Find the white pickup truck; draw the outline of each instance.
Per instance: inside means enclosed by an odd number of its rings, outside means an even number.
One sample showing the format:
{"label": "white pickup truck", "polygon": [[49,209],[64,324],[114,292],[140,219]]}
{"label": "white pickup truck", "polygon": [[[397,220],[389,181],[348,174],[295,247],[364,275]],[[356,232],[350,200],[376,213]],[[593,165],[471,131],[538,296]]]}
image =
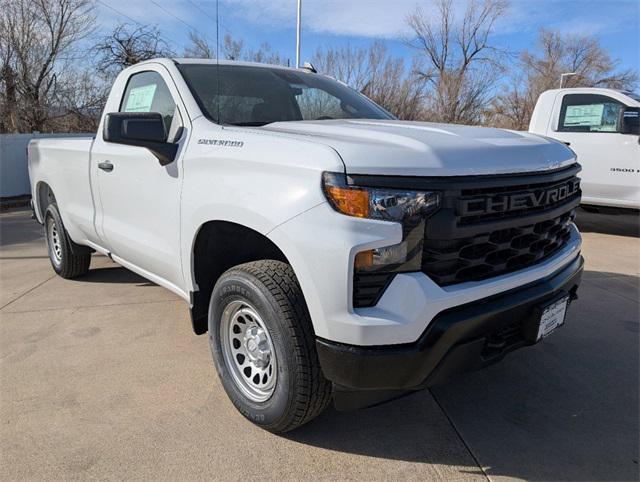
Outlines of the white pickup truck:
{"label": "white pickup truck", "polygon": [[564,322],[567,305],[575,298],[582,271],[581,238],[572,220],[581,195],[575,154],[561,142],[526,133],[472,127],[398,121],[367,98],[336,81],[312,71],[254,64],[159,58],[123,70],[114,83],[95,139],[36,139],[29,144],[29,166],[35,216],[44,225],[52,267],[65,279],[87,274],[94,250],[177,294],[189,303],[194,332],[209,335],[214,362],[226,392],[244,417],[273,432],[288,431],[316,417],[332,400],[339,409],[363,408],[443,381],[451,374],[492,364],[517,347],[534,344]]}
{"label": "white pickup truck", "polygon": [[582,202],[585,208],[605,209],[609,208],[640,209],[640,96],[631,92],[600,88],[567,88],[547,91],[541,94],[534,109],[528,132],[546,136],[565,142],[576,154],[583,169],[581,174]]}

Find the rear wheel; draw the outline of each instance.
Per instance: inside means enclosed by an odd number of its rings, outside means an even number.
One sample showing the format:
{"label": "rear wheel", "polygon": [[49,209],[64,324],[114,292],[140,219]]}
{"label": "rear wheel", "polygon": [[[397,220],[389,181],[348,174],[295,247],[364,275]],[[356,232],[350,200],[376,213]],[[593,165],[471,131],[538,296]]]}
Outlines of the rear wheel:
{"label": "rear wheel", "polygon": [[331,390],[330,384],[322,374],[315,349],[315,339],[308,311],[296,278],[290,266],[280,261],[266,260],[239,265],[225,272],[217,282],[212,294],[209,312],[209,336],[214,361],[224,389],[238,410],[248,419],[259,426],[273,432],[285,432],[297,428],[320,414],[330,402]]}
{"label": "rear wheel", "polygon": [[44,227],[49,257],[54,271],[63,278],[70,279],[84,275],[88,272],[91,260],[91,253],[74,253],[70,243],[72,243],[64,227],[56,204],[52,203],[47,208],[45,212]]}

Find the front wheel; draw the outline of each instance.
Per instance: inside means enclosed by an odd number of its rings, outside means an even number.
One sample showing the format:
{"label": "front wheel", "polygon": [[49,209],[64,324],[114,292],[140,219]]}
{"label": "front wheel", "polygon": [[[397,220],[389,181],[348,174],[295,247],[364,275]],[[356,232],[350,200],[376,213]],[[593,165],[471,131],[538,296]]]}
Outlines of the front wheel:
{"label": "front wheel", "polygon": [[272,432],[285,432],[297,428],[320,414],[330,402],[331,390],[330,383],[323,377],[315,348],[315,340],[308,311],[295,275],[291,267],[285,263],[272,260],[264,260],[236,266],[223,274],[214,287],[209,308],[209,338],[214,361],[224,389],[235,406],[245,417],[257,425]]}

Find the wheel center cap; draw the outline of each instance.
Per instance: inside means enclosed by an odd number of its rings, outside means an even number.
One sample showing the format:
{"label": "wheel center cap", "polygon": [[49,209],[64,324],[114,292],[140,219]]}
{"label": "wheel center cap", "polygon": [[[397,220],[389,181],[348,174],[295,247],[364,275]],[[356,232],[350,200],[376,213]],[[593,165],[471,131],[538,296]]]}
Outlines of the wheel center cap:
{"label": "wheel center cap", "polygon": [[260,328],[255,326],[248,329],[243,340],[247,356],[254,365],[258,367],[264,367],[268,365],[270,358],[270,349],[265,332]]}

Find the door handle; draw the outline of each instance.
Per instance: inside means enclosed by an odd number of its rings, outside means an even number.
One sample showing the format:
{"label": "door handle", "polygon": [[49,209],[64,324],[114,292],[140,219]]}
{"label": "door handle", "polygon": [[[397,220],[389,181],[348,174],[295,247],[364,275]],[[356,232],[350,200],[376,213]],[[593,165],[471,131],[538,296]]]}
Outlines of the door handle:
{"label": "door handle", "polygon": [[111,172],[113,170],[114,166],[111,162],[107,161],[103,162],[101,162],[98,164],[98,168],[102,170],[107,172]]}

